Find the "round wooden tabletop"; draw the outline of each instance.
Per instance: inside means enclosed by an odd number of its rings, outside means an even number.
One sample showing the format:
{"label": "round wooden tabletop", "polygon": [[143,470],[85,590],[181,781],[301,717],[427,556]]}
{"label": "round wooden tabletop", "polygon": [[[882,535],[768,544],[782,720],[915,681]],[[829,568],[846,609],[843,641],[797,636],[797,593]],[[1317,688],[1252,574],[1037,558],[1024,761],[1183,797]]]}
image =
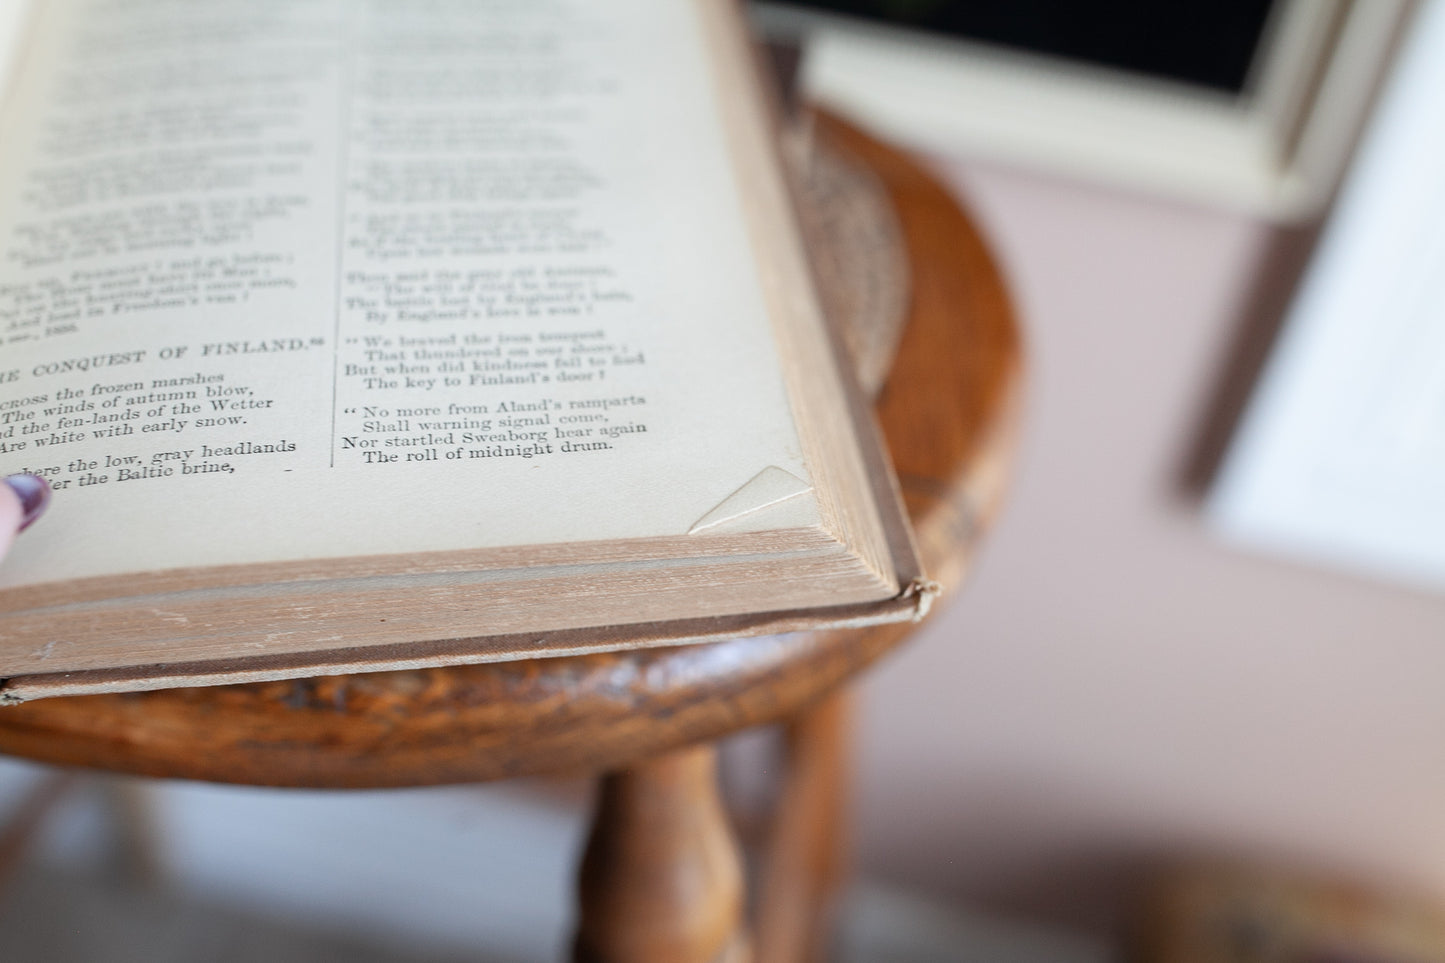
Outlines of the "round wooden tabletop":
{"label": "round wooden tabletop", "polygon": [[[0,752],[43,761],[147,775],[251,784],[320,787],[378,787],[482,781],[525,774],[612,769],[678,746],[715,739],[738,729],[789,717],[846,681],[904,639],[916,626],[898,626],[741,639],[719,643],[447,668],[141,693],[48,699],[0,709]],[[903,307],[904,326],[875,404],[928,572],[948,590],[957,589],[1002,493],[1019,401],[1021,350],[1011,307],[993,260],[969,220],[935,178],[905,155],[828,116],[818,115],[810,127],[815,155],[865,171],[890,204],[895,220],[882,226],[844,205],[813,229],[847,233],[853,251],[873,249],[866,266],[845,253],[817,265],[830,308],[857,318],[882,317]],[[896,347],[889,328],[864,323],[849,338],[870,358]],[[901,253],[907,287],[889,288],[886,235]],[[825,192],[848,179],[823,163],[814,186]],[[885,275],[858,284],[864,269]]]}

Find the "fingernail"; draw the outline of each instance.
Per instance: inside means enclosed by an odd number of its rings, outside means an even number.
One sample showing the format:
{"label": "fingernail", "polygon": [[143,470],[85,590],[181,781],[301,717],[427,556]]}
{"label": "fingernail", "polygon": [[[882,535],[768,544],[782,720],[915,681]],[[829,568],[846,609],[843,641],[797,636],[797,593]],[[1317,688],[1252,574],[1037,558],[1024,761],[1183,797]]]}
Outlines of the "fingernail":
{"label": "fingernail", "polygon": [[4,478],[3,482],[11,488],[20,499],[22,506],[22,521],[19,530],[23,531],[43,513],[50,499],[51,489],[43,477],[31,474],[16,474]]}

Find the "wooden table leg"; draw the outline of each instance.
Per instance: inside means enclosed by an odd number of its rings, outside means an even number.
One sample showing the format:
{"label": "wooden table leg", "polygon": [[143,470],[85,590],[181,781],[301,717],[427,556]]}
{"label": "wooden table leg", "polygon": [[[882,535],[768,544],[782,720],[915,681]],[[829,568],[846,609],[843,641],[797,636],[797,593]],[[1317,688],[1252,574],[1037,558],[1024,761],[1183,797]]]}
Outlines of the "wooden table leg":
{"label": "wooden table leg", "polygon": [[745,963],[749,958],[743,920],[744,887],[742,861],[717,790],[715,748],[704,746],[678,751],[603,778],[580,876],[580,918],[574,949],[575,963]]}
{"label": "wooden table leg", "polygon": [[787,757],[783,781],[761,867],[755,923],[755,963],[816,963],[827,958],[838,892],[846,876],[850,779],[852,698],[847,690],[837,692],[789,723],[785,731]]}

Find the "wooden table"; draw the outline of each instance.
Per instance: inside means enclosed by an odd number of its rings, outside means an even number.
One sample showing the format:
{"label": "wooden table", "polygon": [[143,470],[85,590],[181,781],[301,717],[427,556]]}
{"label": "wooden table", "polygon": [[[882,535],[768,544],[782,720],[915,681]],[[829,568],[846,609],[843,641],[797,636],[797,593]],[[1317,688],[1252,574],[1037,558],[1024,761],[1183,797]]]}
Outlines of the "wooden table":
{"label": "wooden table", "polygon": [[[574,657],[247,685],[45,700],[0,710],[0,752],[56,764],[163,777],[291,787],[392,787],[480,781],[543,773],[603,772],[592,834],[582,868],[576,960],[625,963],[801,960],[816,952],[826,916],[822,910],[839,873],[847,704],[839,688],[915,630],[906,625]],[[883,381],[875,403],[929,574],[950,590],[959,586],[1003,492],[1020,389],[1020,346],[1011,308],[993,261],[968,219],[932,176],[910,159],[830,117],[816,116],[792,146],[809,186],[808,220],[825,298],[862,355],[864,380]],[[766,722],[786,724],[790,761],[762,868],[754,919],[745,925],[742,863],[716,790],[714,739]]]}

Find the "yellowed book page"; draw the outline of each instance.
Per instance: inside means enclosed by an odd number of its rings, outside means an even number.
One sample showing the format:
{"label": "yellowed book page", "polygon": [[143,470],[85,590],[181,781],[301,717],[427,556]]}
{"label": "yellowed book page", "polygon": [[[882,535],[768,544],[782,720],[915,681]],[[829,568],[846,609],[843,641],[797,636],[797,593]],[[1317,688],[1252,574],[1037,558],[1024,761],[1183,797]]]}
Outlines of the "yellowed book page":
{"label": "yellowed book page", "polygon": [[760,473],[790,499],[792,521],[810,520],[813,501],[744,224],[698,9],[679,0],[437,2],[46,0],[27,40],[25,66],[0,121],[0,472],[39,471],[58,489],[51,512],[0,570],[0,589],[60,579],[187,567],[685,534]]}
{"label": "yellowed book page", "polygon": [[0,0],[0,98],[3,98],[4,90],[17,64],[21,38],[30,10],[29,0]]}

